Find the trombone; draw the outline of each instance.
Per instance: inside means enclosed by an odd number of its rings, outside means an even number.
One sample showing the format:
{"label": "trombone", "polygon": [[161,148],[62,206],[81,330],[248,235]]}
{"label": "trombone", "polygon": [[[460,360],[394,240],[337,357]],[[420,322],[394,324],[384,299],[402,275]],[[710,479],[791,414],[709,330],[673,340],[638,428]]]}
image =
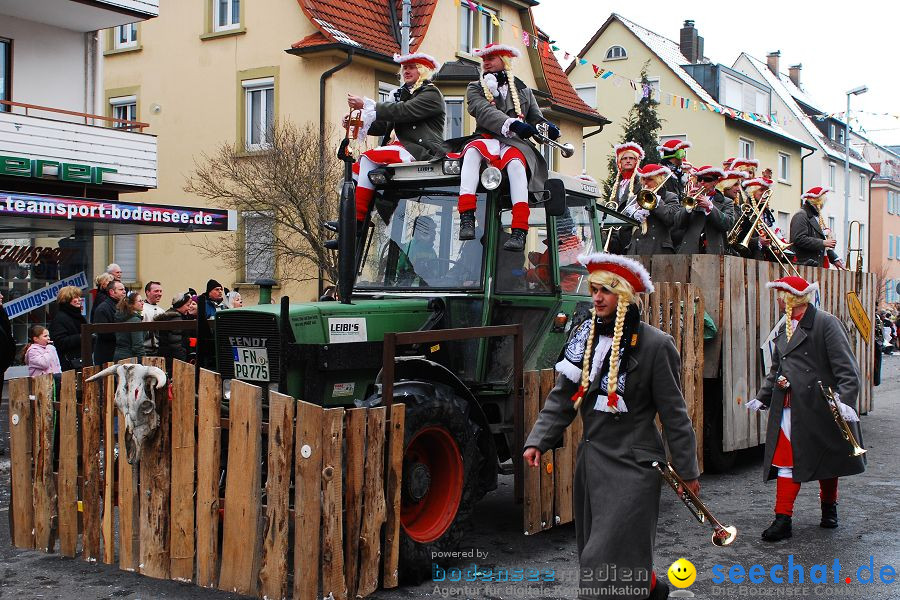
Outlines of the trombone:
{"label": "trombone", "polygon": [[569,158],[573,156],[575,152],[574,146],[570,143],[560,143],[548,137],[549,127],[548,122],[541,122],[535,127],[538,133],[532,136],[540,143],[549,145],[557,148],[563,158]]}
{"label": "trombone", "polygon": [[747,233],[738,245],[742,249],[749,254],[749,245],[754,233],[761,236],[765,236],[770,242],[766,247],[784,272],[789,275],[800,276],[799,272],[787,254],[792,243],[783,243],[763,218],[765,211],[768,207],[771,194],[771,190],[766,190],[761,197],[758,205],[750,204],[750,208],[756,215]]}
{"label": "trombone", "polygon": [[[861,236],[861,221],[854,220],[849,223],[847,238],[847,267],[849,268],[851,264],[851,256],[855,253],[856,257],[855,270],[855,288],[857,292],[861,289],[862,284],[863,264],[863,252]],[[854,226],[855,224],[856,238],[857,242],[855,246],[852,243]]]}
{"label": "trombone", "polygon": [[[611,225],[607,228],[601,227],[601,232],[605,231],[606,235],[603,250],[604,253],[608,252],[609,246],[613,232],[620,230],[622,226]],[[610,199],[602,203],[606,208],[618,210],[618,203],[614,200]]]}
{"label": "trombone", "polygon": [[714,516],[697,495],[686,486],[684,481],[667,462],[664,467],[660,462],[654,461],[651,465],[658,470],[663,478],[672,488],[698,521],[702,523],[709,521],[714,530],[711,540],[714,545],[721,547],[728,546],[736,539],[737,529],[733,526],[724,526]]}
{"label": "trombone", "polygon": [[841,432],[842,437],[851,445],[851,451],[850,456],[855,457],[859,457],[866,453],[866,450],[859,445],[849,425],[842,415],[837,401],[831,388],[819,381],[818,384],[822,394],[829,406],[833,418]]}
{"label": "trombone", "polygon": [[[633,201],[644,210],[651,211],[657,207],[659,200],[657,193],[666,183],[672,175],[670,172],[652,191],[646,188],[642,189],[635,195],[630,197],[626,205]],[[648,230],[646,220],[640,224],[642,234],[646,234]]]}
{"label": "trombone", "polygon": [[697,182],[695,177],[692,175],[689,181],[689,185],[681,199],[681,203],[687,212],[692,212],[701,198],[706,192],[705,188]]}

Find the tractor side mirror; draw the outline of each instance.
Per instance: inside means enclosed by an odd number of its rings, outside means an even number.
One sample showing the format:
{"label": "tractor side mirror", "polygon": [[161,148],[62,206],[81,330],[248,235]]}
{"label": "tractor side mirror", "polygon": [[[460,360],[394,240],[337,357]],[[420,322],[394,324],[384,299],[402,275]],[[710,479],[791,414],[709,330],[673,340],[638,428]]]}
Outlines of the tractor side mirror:
{"label": "tractor side mirror", "polygon": [[564,183],[561,179],[551,178],[546,180],[545,189],[548,197],[545,203],[545,208],[547,216],[560,217],[564,215],[566,210],[566,192]]}

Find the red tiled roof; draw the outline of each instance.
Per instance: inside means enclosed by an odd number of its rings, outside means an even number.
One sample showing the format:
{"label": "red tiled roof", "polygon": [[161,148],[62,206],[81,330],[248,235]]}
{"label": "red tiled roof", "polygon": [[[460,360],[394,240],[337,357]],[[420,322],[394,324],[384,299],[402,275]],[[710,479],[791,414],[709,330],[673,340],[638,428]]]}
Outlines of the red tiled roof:
{"label": "red tiled roof", "polygon": [[[293,48],[304,48],[327,44],[338,43],[358,47],[391,57],[400,51],[391,23],[390,1],[395,2],[397,19],[402,17],[402,0],[297,0],[304,13],[319,30],[292,45]],[[437,0],[412,0],[411,17],[411,40],[410,51],[415,52],[424,38],[431,20]]]}
{"label": "red tiled roof", "polygon": [[[602,119],[606,122],[610,122],[593,108],[588,105],[579,97],[555,56],[549,49],[549,47],[542,44],[539,52],[545,76],[552,98],[552,102],[562,108],[579,113],[593,120]],[[544,42],[550,40],[541,32],[540,39]]]}

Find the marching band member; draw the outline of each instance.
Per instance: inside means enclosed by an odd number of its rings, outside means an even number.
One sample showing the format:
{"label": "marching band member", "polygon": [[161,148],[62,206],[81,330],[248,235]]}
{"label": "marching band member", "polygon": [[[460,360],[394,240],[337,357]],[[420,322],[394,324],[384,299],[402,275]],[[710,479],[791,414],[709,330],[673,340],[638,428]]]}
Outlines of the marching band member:
{"label": "marching band member", "polygon": [[[573,493],[577,543],[582,577],[578,598],[667,598],[669,586],[657,580],[652,568],[661,485],[659,474],[650,466],[654,460],[665,463],[665,450],[654,420],[659,414],[674,467],[690,489],[699,494],[699,469],[696,457],[696,441],[681,391],[681,363],[672,337],[641,321],[638,293],[654,291],[648,271],[637,261],[620,256],[597,253],[579,257],[588,271],[593,304],[591,317],[574,329],[556,369],[560,373],[526,442],[523,456],[528,466],[539,467],[541,455],[554,447],[580,410],[583,422],[583,439],[577,458]],[[623,587],[622,572],[626,570],[637,588],[630,594],[603,594],[600,585]],[[590,574],[601,569],[614,578],[600,582]]]}
{"label": "marching band member", "polygon": [[661,158],[660,164],[670,170],[673,176],[666,184],[665,189],[674,193],[677,198],[682,198],[689,171],[684,163],[687,149],[692,147],[692,143],[686,140],[671,139],[666,142],[657,148],[660,154]]}
{"label": "marching band member", "polygon": [[811,297],[818,289],[818,283],[809,283],[799,276],[787,276],[767,284],[768,288],[776,290],[778,306],[787,317],[775,340],[771,368],[756,398],[746,404],[749,410],[768,410],[766,445],[763,466],[764,480],[776,479],[775,521],[761,535],[765,541],[776,541],[791,537],[793,506],[802,482],[819,480],[822,517],[820,525],[825,528],[837,528],[837,497],[838,477],[863,473],[866,464],[861,456],[852,456],[850,444],[844,439],[818,383],[834,390],[840,412],[861,444],[856,407],[860,384],[859,370],[844,324],[834,316],[811,305]]}
{"label": "marching band member", "polygon": [[750,179],[756,178],[756,170],[759,165],[759,161],[755,159],[741,158],[731,159],[731,164],[727,170],[741,171],[747,173],[747,177]]}
{"label": "marching band member", "polygon": [[675,247],[672,240],[672,228],[677,212],[682,209],[678,197],[661,184],[673,173],[663,165],[649,164],[637,169],[641,187],[647,190],[656,190],[657,202],[653,209],[647,210],[633,201],[624,209],[623,213],[636,219],[647,227],[634,228],[627,253],[634,255],[675,254]]}
{"label": "marching band member", "polygon": [[[445,106],[442,93],[430,80],[440,66],[436,59],[424,52],[405,55],[394,55],[394,61],[400,65],[400,78],[402,85],[394,93],[394,102],[380,102],[348,93],[347,99],[350,109],[362,109],[363,125],[359,134],[362,140],[367,134],[384,136],[383,145],[364,152],[354,167],[354,172],[358,177],[356,189],[356,216],[358,224],[364,222],[370,210],[374,196],[374,187],[368,176],[370,171],[380,165],[421,160],[430,160],[443,155],[443,138],[445,115]],[[395,141],[387,142],[392,130],[396,137]]]}
{"label": "marching band member", "polygon": [[[613,147],[616,155],[617,173],[615,182],[610,191],[610,200],[616,202],[619,211],[624,210],[630,198],[636,195],[641,188],[636,169],[645,154],[640,145],[634,142],[628,142]],[[631,239],[631,229],[620,227],[611,232],[611,238],[608,248],[609,252],[615,254],[625,254]]]}
{"label": "marching band member", "polygon": [[726,236],[734,224],[734,203],[716,189],[716,185],[725,177],[725,173],[720,169],[710,166],[704,166],[692,171],[701,189],[695,206],[692,211],[680,210],[675,215],[674,228],[682,232],[682,241],[677,250],[677,254],[695,254],[700,253],[721,255],[725,253]]}
{"label": "marching band member", "polygon": [[[754,178],[743,181],[742,186],[746,199],[754,206],[759,206],[764,193],[771,188],[772,181],[764,178]],[[767,248],[773,242],[765,235],[754,230],[749,246],[750,257],[760,260],[775,261],[774,256]],[[783,240],[784,234],[781,229],[777,227],[774,215],[770,207],[766,206],[761,218],[774,234]],[[753,219],[749,219],[747,225],[749,226]]]}
{"label": "marching band member", "polygon": [[798,263],[808,265],[828,268],[830,262],[840,269],[844,268],[843,263],[834,250],[837,241],[831,236],[831,230],[826,226],[822,213],[830,189],[817,186],[810,189],[800,197],[804,201],[800,211],[792,216],[790,227],[790,240]]}
{"label": "marching band member", "polygon": [[[473,239],[475,234],[476,193],[482,161],[505,171],[509,183],[512,206],[511,235],[503,246],[505,250],[520,251],[524,249],[530,211],[528,204],[528,191],[543,191],[547,175],[547,166],[541,153],[526,140],[538,132],[535,126],[545,121],[531,90],[511,72],[512,60],[521,54],[515,47],[492,43],[474,52],[482,61],[482,78],[468,85],[466,94],[468,111],[476,120],[476,137],[463,148],[458,208],[460,215],[460,240]],[[560,134],[558,127],[548,122],[548,138],[556,140]]]}

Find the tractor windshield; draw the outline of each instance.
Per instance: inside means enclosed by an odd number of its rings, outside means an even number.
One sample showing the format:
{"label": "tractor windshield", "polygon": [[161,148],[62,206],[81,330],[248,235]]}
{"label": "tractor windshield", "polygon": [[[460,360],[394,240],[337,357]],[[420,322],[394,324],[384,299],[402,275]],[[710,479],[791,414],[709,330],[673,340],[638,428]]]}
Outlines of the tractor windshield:
{"label": "tractor windshield", "polygon": [[458,241],[459,214],[456,208],[458,188],[390,189],[376,199],[372,219],[373,226],[357,278],[357,287],[361,289],[406,289],[413,288],[476,289],[482,287],[483,257],[483,230],[485,198],[480,194],[476,216],[479,224],[475,240]]}

